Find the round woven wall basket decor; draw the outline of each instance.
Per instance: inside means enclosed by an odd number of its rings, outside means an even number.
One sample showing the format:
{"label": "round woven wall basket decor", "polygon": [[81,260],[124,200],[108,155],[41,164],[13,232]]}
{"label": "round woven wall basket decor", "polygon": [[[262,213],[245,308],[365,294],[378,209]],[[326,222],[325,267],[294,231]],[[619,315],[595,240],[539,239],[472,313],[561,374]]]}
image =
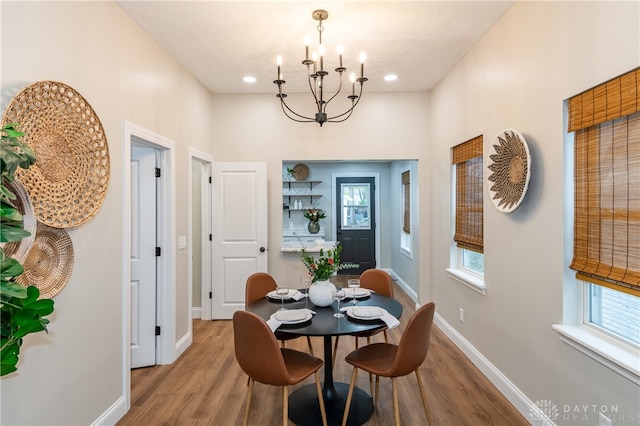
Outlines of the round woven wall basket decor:
{"label": "round woven wall basket decor", "polygon": [[523,136],[514,129],[506,129],[497,136],[495,141],[490,146],[489,153],[486,164],[487,185],[491,201],[498,210],[505,213],[509,213],[515,210],[524,199],[530,179],[531,159],[527,144]]}
{"label": "round woven wall basket decor", "polygon": [[108,144],[101,122],[88,102],[72,88],[62,83],[50,81],[41,81],[26,87],[13,98],[4,113],[2,124],[18,123],[20,131],[24,133],[23,141],[33,149],[36,155],[36,163],[27,170],[19,169],[17,175],[29,193],[38,221],[55,228],[69,228],[78,226],[92,219],[101,207],[105,197],[109,181],[110,167]]}
{"label": "round woven wall basket decor", "polygon": [[40,290],[40,298],[51,298],[59,293],[67,283],[72,273],[74,258],[73,244],[65,229],[54,228],[38,222],[35,239],[23,264],[24,273],[15,280],[25,286],[34,285]]}
{"label": "round woven wall basket decor", "polygon": [[23,229],[30,232],[30,236],[23,238],[19,241],[4,243],[2,247],[6,257],[11,257],[22,263],[26,257],[28,252],[34,241],[36,232],[36,220],[33,207],[28,194],[24,186],[20,183],[18,179],[15,179],[6,185],[11,192],[16,195],[16,199],[11,202],[22,215],[23,219]]}

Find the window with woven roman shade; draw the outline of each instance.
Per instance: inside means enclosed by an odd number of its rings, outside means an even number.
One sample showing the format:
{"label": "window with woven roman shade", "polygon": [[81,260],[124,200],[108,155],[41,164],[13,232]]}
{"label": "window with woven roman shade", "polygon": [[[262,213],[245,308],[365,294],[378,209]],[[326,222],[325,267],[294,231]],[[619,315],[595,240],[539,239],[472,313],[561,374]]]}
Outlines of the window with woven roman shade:
{"label": "window with woven roman shade", "polygon": [[481,135],[456,146],[452,148],[452,164],[455,165],[456,175],[455,218],[455,231],[454,238],[458,247],[478,252],[483,254],[483,137]]}
{"label": "window with woven roman shade", "polygon": [[568,103],[569,125],[568,132],[574,132],[575,155],[574,162],[574,237],[573,258],[570,267],[576,271],[577,278],[631,294],[640,296],[640,90],[640,67],[630,72],[570,98]]}
{"label": "window with woven roman shade", "polygon": [[410,183],[410,171],[406,171],[401,174],[401,179],[403,191],[403,231],[408,234],[410,234],[411,227],[410,224],[410,219],[411,213],[410,206],[411,208],[410,197],[411,190]]}

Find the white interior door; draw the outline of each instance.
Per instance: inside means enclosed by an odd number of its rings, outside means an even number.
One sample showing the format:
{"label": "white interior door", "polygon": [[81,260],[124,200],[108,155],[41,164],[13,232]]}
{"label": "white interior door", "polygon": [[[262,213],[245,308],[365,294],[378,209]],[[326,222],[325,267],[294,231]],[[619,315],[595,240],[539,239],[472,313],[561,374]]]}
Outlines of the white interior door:
{"label": "white interior door", "polygon": [[155,174],[156,162],[155,149],[151,148],[132,147],[131,152],[131,285],[130,289],[131,305],[131,367],[135,368],[156,364],[156,338],[155,334],[156,316],[156,182]]}
{"label": "white interior door", "polygon": [[266,163],[213,163],[212,175],[213,191],[213,270],[212,319],[230,319],[235,311],[244,309],[244,291],[247,277],[254,272],[266,272],[268,264],[267,245],[267,188]]}

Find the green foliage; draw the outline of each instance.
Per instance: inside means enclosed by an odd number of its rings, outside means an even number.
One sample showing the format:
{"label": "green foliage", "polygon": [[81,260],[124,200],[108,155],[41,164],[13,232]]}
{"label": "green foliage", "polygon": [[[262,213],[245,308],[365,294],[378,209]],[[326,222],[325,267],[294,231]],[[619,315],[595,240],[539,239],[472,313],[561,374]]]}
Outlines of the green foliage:
{"label": "green foliage", "polygon": [[23,339],[27,334],[44,331],[50,320],[43,318],[54,311],[54,302],[50,299],[44,299],[38,300],[40,293],[37,287],[29,286],[26,290],[26,297],[5,297],[3,290],[0,326],[1,335],[0,370],[0,377],[17,370],[18,357]]}
{"label": "green foliage", "polygon": [[338,242],[333,249],[324,250],[320,249],[318,259],[315,258],[307,252],[306,248],[303,243],[300,253],[304,265],[312,277],[312,282],[327,280],[338,270],[353,269],[358,268],[359,264],[346,263],[340,264],[340,258],[342,247]]}
{"label": "green foliage", "polygon": [[321,219],[327,218],[326,217],[325,211],[321,209],[310,208],[305,210],[303,214],[305,218],[306,218],[312,222],[317,222]]}
{"label": "green foliage", "polygon": [[[44,317],[53,312],[54,301],[47,299],[38,300],[40,293],[36,286],[25,287],[14,280],[23,273],[23,267],[17,260],[6,256],[4,250],[0,247],[0,376],[17,371],[20,348],[26,335],[47,330],[46,326],[50,321]],[[16,197],[6,185],[15,179],[15,174],[19,167],[26,169],[35,163],[36,159],[33,151],[19,139],[23,134],[17,130],[17,124],[8,124],[1,129],[0,164],[1,175],[0,196],[0,242],[15,242],[31,234],[23,228],[23,217],[13,203]]]}

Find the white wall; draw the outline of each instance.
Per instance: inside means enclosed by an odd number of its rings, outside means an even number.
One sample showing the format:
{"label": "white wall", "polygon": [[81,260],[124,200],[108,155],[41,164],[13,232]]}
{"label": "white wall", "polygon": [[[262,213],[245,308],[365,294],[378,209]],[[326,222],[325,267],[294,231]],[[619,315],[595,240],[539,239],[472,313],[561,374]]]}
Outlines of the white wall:
{"label": "white wall", "polygon": [[[55,311],[51,318],[49,333],[28,336],[22,348],[18,373],[2,378],[2,406],[0,424],[80,425],[93,423],[123,396],[122,324],[123,312],[122,266],[123,180],[123,125],[126,120],[170,139],[176,143],[177,235],[187,235],[188,144],[204,152],[211,152],[209,125],[210,94],[167,55],[113,2],[1,2],[2,93],[13,96],[15,88],[35,81],[52,80],[64,82],[76,90],[90,103],[103,124],[109,144],[111,179],[104,205],[93,220],[69,232],[74,246],[74,269],[69,283],[55,298]],[[186,250],[177,251],[177,281],[176,339],[180,339],[188,332],[187,267]]]}
{"label": "white wall", "polygon": [[[634,415],[633,423],[617,422],[613,424],[636,424],[640,419],[640,392],[638,386],[561,342],[550,326],[562,322],[564,253],[572,248],[563,247],[563,217],[573,212],[563,210],[564,191],[564,181],[573,177],[565,174],[563,152],[563,100],[640,65],[639,2],[517,2],[482,40],[466,56],[431,93],[431,106],[429,142],[433,148],[429,161],[432,217],[430,247],[432,269],[430,275],[437,312],[532,401],[550,400],[561,410],[557,424],[597,424],[597,412],[577,422],[564,418],[564,407],[579,404],[618,405],[619,412]],[[500,213],[485,194],[484,201],[484,239],[486,296],[482,296],[448,277],[451,219],[450,148],[479,134],[485,135],[485,154],[488,146],[504,128],[516,128],[528,141],[532,157],[532,172],[528,193],[522,205],[511,214]],[[425,301],[429,288],[424,280],[420,298]],[[459,307],[465,310],[465,322],[458,320]]]}
{"label": "white wall", "polygon": [[[59,80],[74,87],[93,105],[109,137],[112,177],[104,207],[92,222],[70,232],[76,252],[74,275],[58,297],[49,335],[34,336],[25,343],[19,374],[2,379],[2,424],[91,424],[122,397],[121,323],[122,313],[121,264],[123,121],[127,120],[176,141],[177,189],[177,235],[187,235],[188,145],[214,155],[217,161],[265,161],[268,168],[269,213],[269,245],[279,247],[281,223],[281,160],[418,159],[420,236],[420,301],[436,300],[438,314],[452,325],[531,400],[548,399],[558,404],[619,404],[622,411],[638,414],[638,387],[560,342],[550,325],[562,320],[563,232],[563,200],[562,101],[572,95],[639,65],[638,3],[518,2],[430,94],[367,94],[347,123],[323,126],[294,123],[284,117],[273,95],[210,95],[126,17],[116,5],[110,2],[16,3],[2,1],[2,90],[16,82]],[[482,132],[488,140],[507,127],[517,128],[528,139],[533,157],[533,176],[525,203],[511,215],[500,214],[485,200],[486,297],[450,281],[446,273],[451,235],[449,148]],[[187,279],[178,279],[177,340],[188,331]],[[299,260],[271,250],[269,270],[285,277],[288,269],[300,267]],[[177,277],[186,277],[188,261],[185,251],[177,251]],[[465,323],[457,322],[458,307],[465,308]]]}
{"label": "white wall", "polygon": [[[419,93],[384,94],[367,93],[349,120],[338,124],[327,123],[322,128],[314,123],[301,124],[290,120],[284,116],[274,95],[214,95],[212,118],[215,146],[216,161],[262,161],[267,162],[269,202],[269,272],[278,279],[285,280],[288,276],[299,277],[304,270],[298,256],[280,253],[282,218],[282,162],[293,159],[307,163],[316,160],[354,161],[361,160],[403,160],[423,157],[428,150],[426,116],[428,109],[428,95]],[[383,267],[391,267],[391,252],[385,252],[391,246],[387,244],[382,255]],[[421,269],[420,276],[427,276],[425,263],[414,258],[415,265]],[[309,101],[305,95],[290,95],[294,102]],[[416,274],[406,281],[417,286],[417,281],[410,281]],[[424,176],[428,174],[426,169],[419,172]],[[390,241],[384,234],[383,241]],[[374,162],[368,168],[375,167]]]}

